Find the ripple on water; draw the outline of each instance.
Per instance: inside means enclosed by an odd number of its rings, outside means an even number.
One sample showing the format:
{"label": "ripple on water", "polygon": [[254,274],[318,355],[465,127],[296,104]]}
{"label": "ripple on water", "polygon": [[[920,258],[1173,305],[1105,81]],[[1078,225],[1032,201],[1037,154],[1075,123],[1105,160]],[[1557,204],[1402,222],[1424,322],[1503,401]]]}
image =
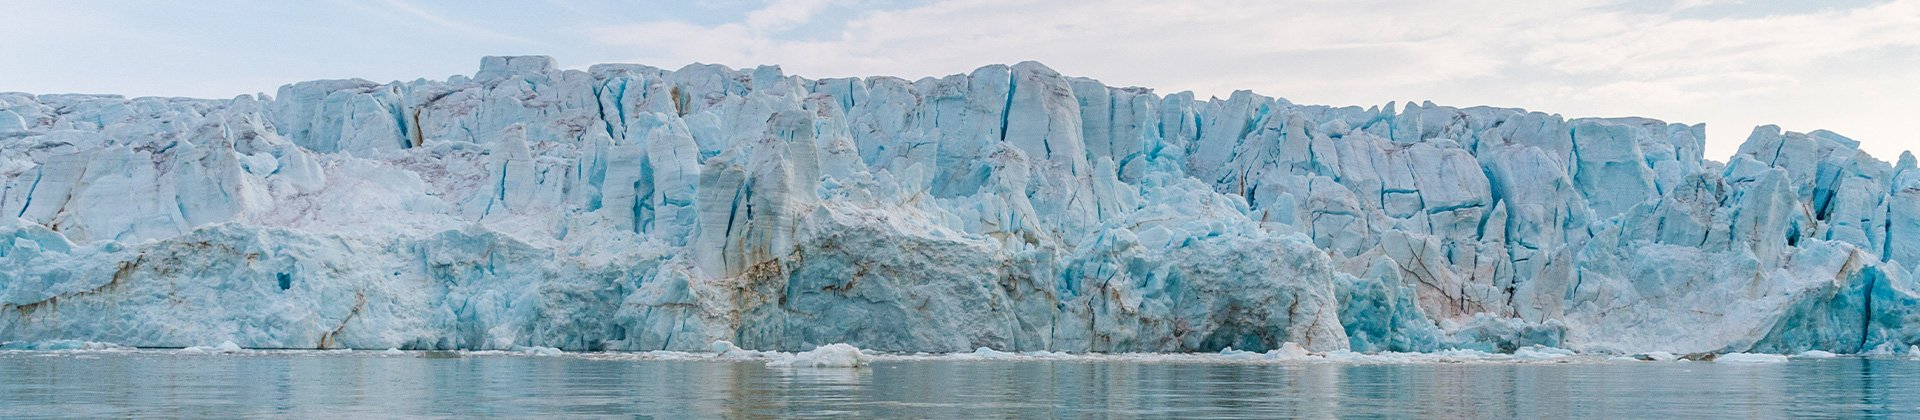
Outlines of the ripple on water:
{"label": "ripple on water", "polygon": [[957,355],[875,355],[861,368],[799,368],[767,366],[784,354],[759,352],[723,356],[710,353],[570,353],[542,358],[541,352],[252,351],[217,353],[113,349],[107,350],[0,352],[0,405],[8,416],[115,417],[158,415],[286,417],[307,415],[401,417],[530,416],[551,413],[693,417],[1078,417],[1093,414],[1148,417],[1292,417],[1330,414],[1420,417],[1695,417],[1870,416],[1920,413],[1920,360],[1815,355],[1748,363],[1656,361],[1584,356],[1389,355],[1370,359],[1332,355],[1266,358],[1265,354],[1103,355],[979,352]]}

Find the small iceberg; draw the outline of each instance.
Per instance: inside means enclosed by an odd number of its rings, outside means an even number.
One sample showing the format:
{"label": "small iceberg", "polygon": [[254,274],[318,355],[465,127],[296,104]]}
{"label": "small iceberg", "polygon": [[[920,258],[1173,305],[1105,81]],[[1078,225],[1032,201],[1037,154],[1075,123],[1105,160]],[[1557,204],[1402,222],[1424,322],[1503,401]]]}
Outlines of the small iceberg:
{"label": "small iceberg", "polygon": [[1810,350],[1798,354],[1794,357],[1802,358],[1819,359],[1837,358],[1837,354],[1830,352],[1819,350]]}
{"label": "small iceberg", "polygon": [[517,346],[511,349],[515,352],[533,356],[559,356],[565,353],[561,350],[553,347],[535,346]]}
{"label": "small iceberg", "polygon": [[1535,345],[1518,349],[1513,354],[1514,358],[1520,360],[1547,360],[1571,357],[1577,355],[1573,351],[1560,348]]}
{"label": "small iceberg", "polygon": [[1721,363],[1738,363],[1761,364],[1784,363],[1789,361],[1788,357],[1783,355],[1750,353],[1731,353],[1718,356],[1712,360]]}
{"label": "small iceberg", "polygon": [[1670,352],[1660,351],[1653,351],[1633,355],[1632,358],[1637,360],[1646,361],[1666,362],[1680,360],[1680,356]]}
{"label": "small iceberg", "polygon": [[1237,350],[1230,347],[1227,347],[1219,352],[1220,356],[1226,359],[1233,360],[1256,360],[1264,358],[1263,354],[1254,352]]}
{"label": "small iceberg", "polygon": [[181,349],[177,353],[190,354],[230,354],[243,352],[244,349],[232,341],[225,341],[220,344],[215,346],[194,346]]}
{"label": "small iceberg", "polygon": [[1015,358],[1019,355],[1013,353],[998,351],[988,347],[983,346],[976,349],[971,355],[975,358],[986,360],[1002,360]]}
{"label": "small iceberg", "polygon": [[1299,344],[1291,342],[1285,342],[1279,348],[1270,350],[1264,353],[1259,353],[1237,350],[1230,348],[1223,349],[1219,354],[1224,358],[1230,360],[1255,360],[1276,361],[1303,360],[1313,357],[1311,353]]}
{"label": "small iceberg", "polygon": [[[717,340],[710,344],[711,350],[717,358],[735,360],[775,358],[785,356],[785,354],[778,352],[760,351],[740,348],[729,341],[723,340]],[[675,352],[656,352],[663,354],[670,354]]]}
{"label": "small iceberg", "polygon": [[837,368],[854,368],[866,366],[872,359],[856,347],[842,343],[835,343],[817,347],[812,350],[791,355],[768,363],[767,365],[773,367]]}

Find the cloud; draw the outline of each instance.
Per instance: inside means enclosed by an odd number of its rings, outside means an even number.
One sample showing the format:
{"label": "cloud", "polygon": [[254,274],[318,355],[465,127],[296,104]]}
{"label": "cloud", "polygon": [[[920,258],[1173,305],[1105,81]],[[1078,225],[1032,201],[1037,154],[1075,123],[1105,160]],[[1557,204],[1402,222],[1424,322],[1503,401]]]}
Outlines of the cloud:
{"label": "cloud", "polygon": [[408,15],[430,24],[455,33],[467,36],[532,44],[537,43],[530,39],[489,29],[448,17],[438,13],[417,7],[404,0],[380,0],[385,7]]}
{"label": "cloud", "polygon": [[785,29],[808,22],[817,13],[830,4],[828,0],[781,0],[772,2],[769,6],[749,13],[744,22],[744,26],[760,31],[775,31]]}
{"label": "cloud", "polygon": [[1904,124],[1910,100],[1920,93],[1920,26],[1920,0],[1836,0],[1817,2],[1741,0],[1447,0],[1420,2],[1389,0],[774,0],[649,1],[549,0],[515,8],[458,7],[464,3],[410,0],[340,1],[270,5],[242,1],[130,4],[110,7],[28,0],[0,19],[0,36],[20,42],[0,43],[0,90],[225,96],[310,78],[364,77],[379,80],[468,72],[476,55],[526,53],[554,55],[573,66],[621,60],[670,67],[699,61],[741,67],[777,63],[790,73],[816,77],[890,75],[911,78],[963,73],[985,64],[1038,60],[1068,75],[1097,78],[1109,84],[1223,96],[1242,88],[1303,103],[1362,106],[1425,99],[1441,104],[1512,106],[1576,116],[1646,116],[1675,122],[1709,122],[1709,156],[1725,157],[1754,125],[1775,123],[1795,132],[1826,128],[1861,139],[1875,154],[1889,157],[1920,139]]}
{"label": "cloud", "polygon": [[[699,61],[732,65],[781,64],[788,72],[813,76],[934,76],[965,72],[984,64],[1039,60],[1067,74],[1095,77],[1114,85],[1137,85],[1223,96],[1234,89],[1250,89],[1303,102],[1365,105],[1405,99],[1431,99],[1461,105],[1522,106],[1579,115],[1649,114],[1681,121],[1729,121],[1736,126],[1717,129],[1715,151],[1729,151],[1751,121],[1733,115],[1766,98],[1795,97],[1804,108],[1849,100],[1828,91],[1850,82],[1830,80],[1821,68],[1837,61],[1881,63],[1874,53],[1920,44],[1920,0],[1899,0],[1846,7],[1711,0],[1581,0],[1537,2],[1478,0],[1422,2],[1385,1],[1117,0],[1097,2],[1026,0],[945,0],[893,9],[821,13],[834,5],[818,0],[773,2],[738,22],[710,25],[660,21],[597,27],[586,32],[594,43],[629,50],[636,61],[667,65]],[[804,39],[786,36],[780,30],[823,19],[839,25],[838,33]],[[1888,84],[1920,85],[1920,75],[1906,74],[1878,78]]]}
{"label": "cloud", "polygon": [[[1416,19],[1364,22],[1328,16],[1361,15],[1390,3],[1360,4],[1328,1],[1313,15],[1280,3],[1259,1],[1165,2],[1124,0],[1095,4],[1041,1],[987,0],[936,3],[914,8],[865,12],[845,19],[839,35],[807,40],[785,39],[769,29],[816,17],[822,2],[780,2],[753,13],[745,22],[703,26],[669,21],[608,26],[591,30],[592,38],[605,45],[639,47],[638,59],[717,62],[740,66],[776,62],[793,69],[859,74],[931,75],[962,72],[982,64],[1037,59],[1062,68],[1130,68],[1145,75],[1168,76],[1201,72],[1223,77],[1262,70],[1318,81],[1366,79],[1377,83],[1413,83],[1486,74],[1499,64],[1498,52],[1473,49],[1443,36],[1471,25],[1463,19]],[[1191,77],[1195,80],[1214,80],[1218,77]],[[1144,81],[1166,77],[1136,77]],[[1366,65],[1376,58],[1383,65]]]}
{"label": "cloud", "polygon": [[1556,26],[1533,32],[1547,42],[1533,45],[1523,62],[1572,74],[1609,73],[1625,77],[1657,77],[1725,72],[1750,72],[1782,66],[1817,62],[1832,56],[1898,45],[1920,45],[1920,3],[1908,1],[1888,3],[1864,9],[1824,11],[1799,15],[1712,19],[1678,19],[1657,15],[1610,14],[1587,17],[1599,22],[1575,26]]}

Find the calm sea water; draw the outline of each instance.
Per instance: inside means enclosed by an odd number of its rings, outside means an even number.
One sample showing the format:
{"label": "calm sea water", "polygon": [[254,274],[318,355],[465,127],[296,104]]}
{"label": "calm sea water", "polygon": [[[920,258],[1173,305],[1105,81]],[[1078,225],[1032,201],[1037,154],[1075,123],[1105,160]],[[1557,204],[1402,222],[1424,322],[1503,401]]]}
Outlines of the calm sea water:
{"label": "calm sea water", "polygon": [[1361,417],[1458,418],[1720,418],[1920,416],[1920,361],[1857,358],[1801,359],[1775,364],[1595,360],[1572,363],[1358,364],[1312,363],[1270,364],[1160,363],[1101,361],[1003,361],[893,360],[858,369],[770,368],[759,362],[617,359],[580,357],[471,356],[452,358],[325,352],[184,355],[161,352],[50,353],[0,352],[0,417],[127,417],[131,416],[388,418],[395,417],[525,417],[557,414],[637,418],[875,417],[888,418],[1077,418],[1081,417],[1214,418]]}

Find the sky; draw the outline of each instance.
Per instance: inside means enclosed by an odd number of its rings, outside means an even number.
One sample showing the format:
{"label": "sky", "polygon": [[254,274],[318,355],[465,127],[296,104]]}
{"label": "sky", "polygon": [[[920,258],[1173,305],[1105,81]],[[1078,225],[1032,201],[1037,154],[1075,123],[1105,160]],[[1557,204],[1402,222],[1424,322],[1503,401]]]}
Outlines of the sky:
{"label": "sky", "polygon": [[1708,159],[1725,160],[1757,125],[1776,124],[1789,131],[1828,129],[1859,140],[1874,156],[1891,161],[1903,150],[1920,149],[1920,131],[1912,128],[1911,103],[1920,100],[1920,0],[1741,1],[1727,0],[1384,1],[1278,0],[907,0],[519,1],[353,0],[269,1],[203,0],[178,2],[10,0],[0,17],[0,91],[220,98],[275,90],[281,85],[302,80],[352,78],[384,81],[471,75],[484,55],[550,55],[568,69],[600,63],[637,63],[672,69],[694,62],[744,67],[778,63],[787,73],[816,78],[885,75],[913,78],[961,73],[989,64],[1037,60],[1067,75],[1096,78],[1108,84],[1223,97],[1242,89],[1299,103],[1374,106],[1392,101],[1516,107],[1568,116],[1641,116],[1682,123],[1708,123]]}

